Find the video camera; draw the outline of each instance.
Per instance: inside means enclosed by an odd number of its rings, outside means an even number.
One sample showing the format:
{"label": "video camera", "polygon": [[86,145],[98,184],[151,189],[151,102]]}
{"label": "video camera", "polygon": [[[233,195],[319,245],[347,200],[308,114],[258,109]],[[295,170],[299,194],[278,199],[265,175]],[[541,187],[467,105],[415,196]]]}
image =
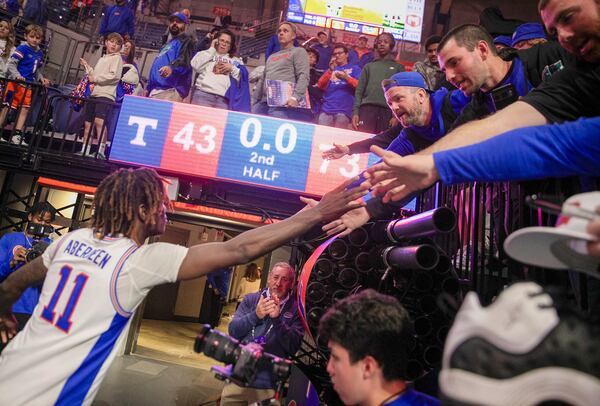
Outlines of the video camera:
{"label": "video camera", "polygon": [[232,365],[232,367],[213,366],[211,369],[219,379],[228,380],[239,386],[247,386],[253,382],[256,376],[257,372],[265,370],[270,371],[278,393],[280,393],[291,372],[292,362],[263,351],[261,346],[255,343],[251,343],[244,345],[237,340],[216,330],[211,329],[210,325],[205,324],[197,335],[194,346],[194,351],[205,355],[223,363]]}
{"label": "video camera", "polygon": [[25,258],[25,262],[30,262],[41,255],[42,255],[49,245],[49,242],[43,240],[43,238],[48,238],[51,233],[54,232],[54,227],[38,223],[28,222],[26,233],[34,238],[33,239],[32,248],[27,250]]}

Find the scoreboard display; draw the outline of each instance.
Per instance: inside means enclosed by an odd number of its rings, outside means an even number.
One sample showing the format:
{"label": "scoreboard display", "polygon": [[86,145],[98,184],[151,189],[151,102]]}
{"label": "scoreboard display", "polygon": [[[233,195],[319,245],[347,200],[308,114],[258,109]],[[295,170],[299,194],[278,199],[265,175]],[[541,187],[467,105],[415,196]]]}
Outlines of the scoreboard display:
{"label": "scoreboard display", "polygon": [[140,165],[193,176],[237,182],[313,195],[320,196],[346,180],[357,175],[379,159],[373,154],[358,154],[331,161],[322,159],[322,152],[332,147],[333,143],[348,144],[367,138],[370,134],[294,121],[186,104],[132,96],[126,96],[123,102],[111,148],[110,161]]}

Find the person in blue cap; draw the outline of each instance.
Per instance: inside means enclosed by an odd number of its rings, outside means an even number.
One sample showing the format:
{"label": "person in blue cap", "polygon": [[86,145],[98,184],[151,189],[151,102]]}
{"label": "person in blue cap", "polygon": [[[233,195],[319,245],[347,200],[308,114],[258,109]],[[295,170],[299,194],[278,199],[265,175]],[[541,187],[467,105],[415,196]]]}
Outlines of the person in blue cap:
{"label": "person in blue cap", "polygon": [[148,97],[173,101],[181,101],[188,95],[192,82],[192,76],[191,59],[194,46],[192,39],[185,34],[186,27],[189,23],[187,16],[181,12],[174,12],[169,18],[169,31],[173,38],[165,44],[154,61],[150,72],[147,89]]}
{"label": "person in blue cap", "polygon": [[338,144],[334,143],[334,147],[322,153],[325,159],[338,159],[346,155],[369,152],[370,145],[376,145],[393,151],[403,156],[412,154],[430,145],[439,139],[450,129],[464,107],[470,100],[457,90],[451,92],[442,87],[433,93],[429,88],[424,77],[419,72],[399,72],[381,82],[387,104],[399,124],[372,137],[347,145]]}
{"label": "person in blue cap", "polygon": [[540,23],[524,23],[518,27],[513,34],[510,47],[521,50],[528,49],[538,44],[547,42],[546,35],[544,28]]}
{"label": "person in blue cap", "polygon": [[497,51],[499,51],[502,49],[509,48],[511,47],[512,39],[510,36],[503,35],[499,35],[494,38],[493,41]]}

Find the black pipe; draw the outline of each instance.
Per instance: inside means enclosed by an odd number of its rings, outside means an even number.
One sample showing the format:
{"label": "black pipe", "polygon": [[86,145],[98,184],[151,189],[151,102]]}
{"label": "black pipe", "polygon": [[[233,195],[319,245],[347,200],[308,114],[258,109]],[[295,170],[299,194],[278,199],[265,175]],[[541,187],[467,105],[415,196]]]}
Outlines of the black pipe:
{"label": "black pipe", "polygon": [[457,221],[456,216],[453,210],[445,207],[442,207],[415,215],[411,217],[379,223],[372,227],[371,236],[376,242],[390,242],[395,243],[402,240],[422,237],[426,237],[441,233],[447,233],[455,229]]}

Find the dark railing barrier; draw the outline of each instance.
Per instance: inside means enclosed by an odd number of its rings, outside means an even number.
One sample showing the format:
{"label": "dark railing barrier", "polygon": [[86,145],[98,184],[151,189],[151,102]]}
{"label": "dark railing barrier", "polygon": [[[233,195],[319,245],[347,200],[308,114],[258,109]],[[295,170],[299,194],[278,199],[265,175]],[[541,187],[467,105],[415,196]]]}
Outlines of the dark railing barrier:
{"label": "dark railing barrier", "polygon": [[[48,102],[48,108],[40,118],[40,130],[36,135],[35,152],[51,152],[59,155],[72,154],[106,160],[116,126],[120,109],[120,103],[91,99],[85,99],[63,94],[56,94],[49,97]],[[95,126],[96,120],[103,121]]]}

